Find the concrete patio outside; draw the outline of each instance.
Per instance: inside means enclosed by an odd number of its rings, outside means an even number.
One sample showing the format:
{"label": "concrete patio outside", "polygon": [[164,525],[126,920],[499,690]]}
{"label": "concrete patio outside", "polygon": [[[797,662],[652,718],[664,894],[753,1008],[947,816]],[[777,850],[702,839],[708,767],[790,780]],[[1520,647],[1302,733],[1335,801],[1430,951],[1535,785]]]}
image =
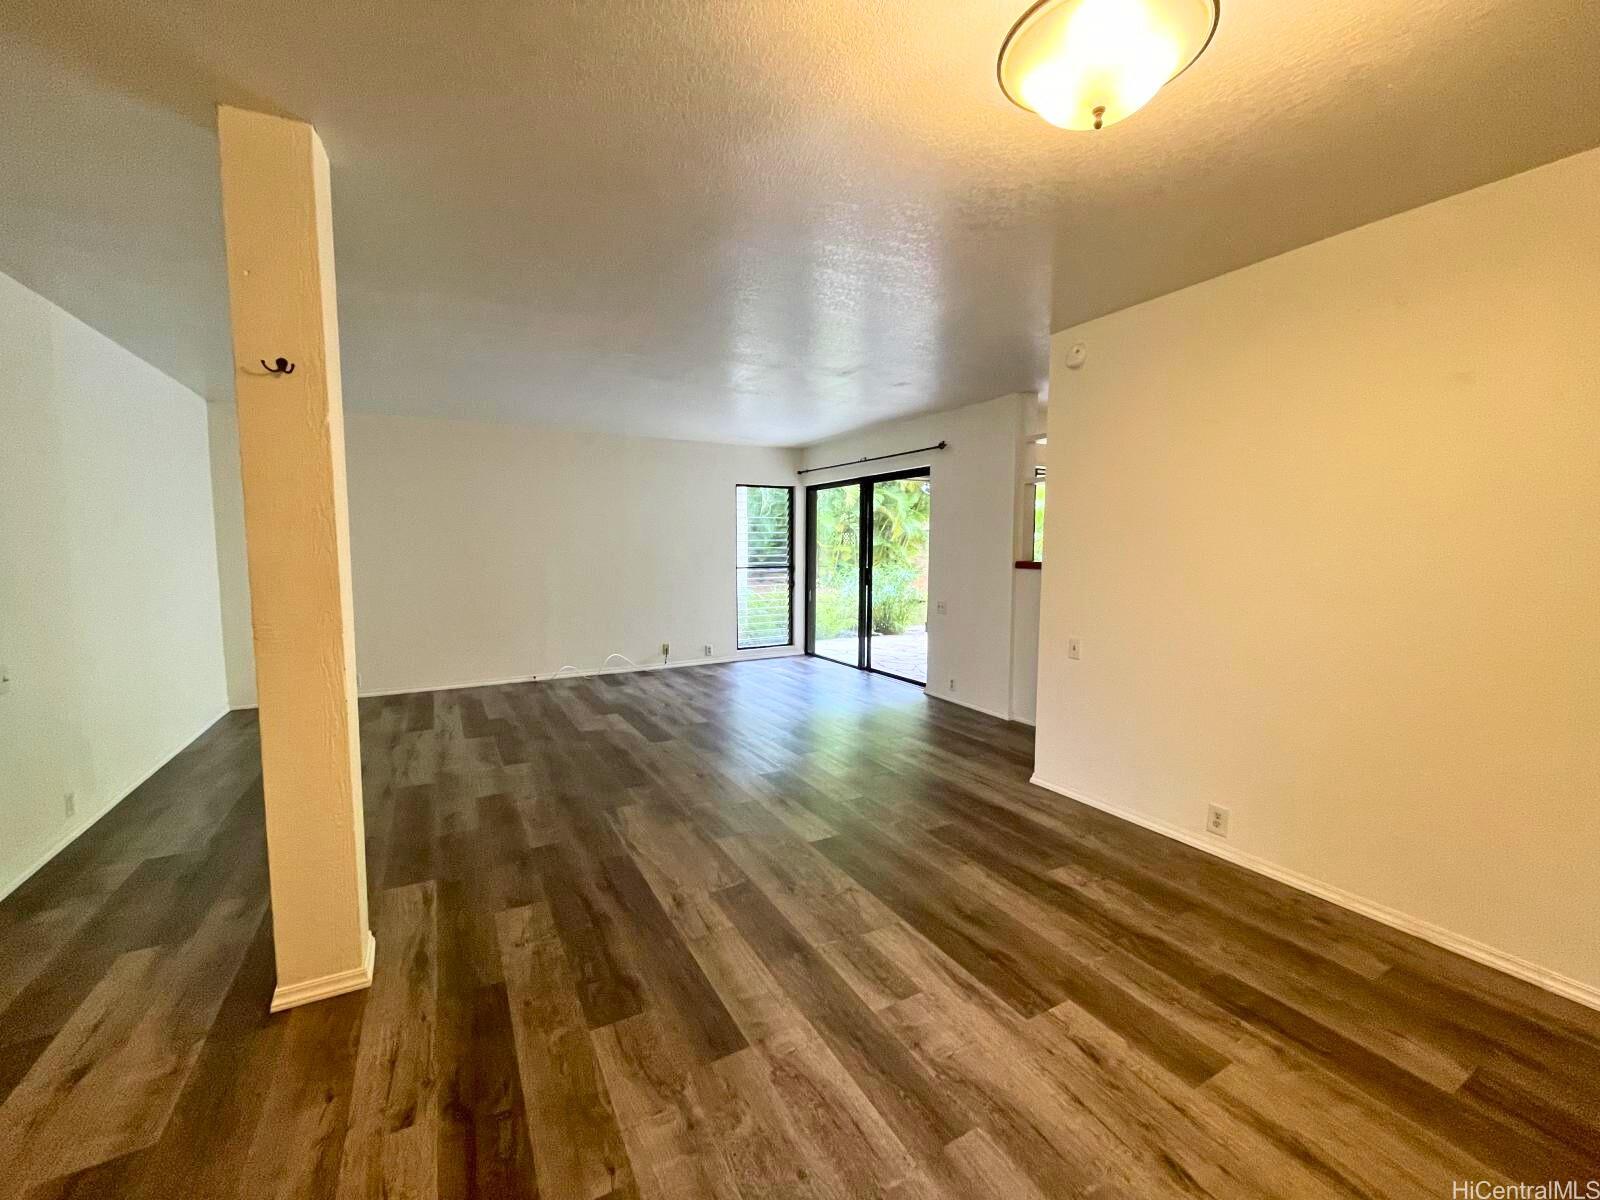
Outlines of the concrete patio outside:
{"label": "concrete patio outside", "polygon": [[[874,669],[923,683],[927,677],[927,633],[925,628],[913,628],[899,634],[873,634],[871,638],[871,661]],[[817,641],[814,647],[817,655],[854,666],[857,658],[857,638],[851,636]]]}

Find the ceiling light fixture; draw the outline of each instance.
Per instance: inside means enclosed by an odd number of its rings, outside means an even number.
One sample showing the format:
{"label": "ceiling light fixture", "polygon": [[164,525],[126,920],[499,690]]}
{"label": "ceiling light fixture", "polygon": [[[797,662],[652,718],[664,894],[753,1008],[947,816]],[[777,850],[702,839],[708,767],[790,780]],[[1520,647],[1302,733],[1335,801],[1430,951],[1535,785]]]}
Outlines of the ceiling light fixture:
{"label": "ceiling light fixture", "polygon": [[1208,46],[1218,23],[1218,0],[1040,0],[1013,27],[1001,48],[998,66],[1000,86],[1010,100],[1058,127],[1076,130],[1100,129],[1133,114],[1151,100],[1161,87],[1189,66]]}

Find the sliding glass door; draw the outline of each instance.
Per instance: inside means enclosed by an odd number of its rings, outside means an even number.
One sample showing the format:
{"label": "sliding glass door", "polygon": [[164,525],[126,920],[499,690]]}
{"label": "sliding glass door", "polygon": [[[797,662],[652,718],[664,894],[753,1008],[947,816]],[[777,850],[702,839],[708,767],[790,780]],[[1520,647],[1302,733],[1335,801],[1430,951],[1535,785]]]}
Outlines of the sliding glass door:
{"label": "sliding glass door", "polygon": [[925,684],[927,677],[928,560],[931,507],[930,477],[923,471],[808,488],[810,538],[807,644],[809,653],[853,666]]}
{"label": "sliding glass door", "polygon": [[863,589],[861,484],[851,483],[810,489],[812,551],[809,559],[813,582],[809,608],[808,650],[814,654],[853,666],[865,666],[861,638],[861,609]]}
{"label": "sliding glass door", "polygon": [[870,669],[925,684],[927,680],[927,631],[929,540],[931,496],[928,476],[872,481],[870,502],[872,531],[867,664]]}

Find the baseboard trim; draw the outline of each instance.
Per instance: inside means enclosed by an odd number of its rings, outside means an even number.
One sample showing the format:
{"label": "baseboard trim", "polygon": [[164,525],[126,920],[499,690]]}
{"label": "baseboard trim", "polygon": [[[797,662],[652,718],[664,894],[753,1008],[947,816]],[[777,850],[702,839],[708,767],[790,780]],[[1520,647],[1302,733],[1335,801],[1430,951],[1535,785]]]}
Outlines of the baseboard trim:
{"label": "baseboard trim", "polygon": [[277,985],[271,998],[270,1011],[276,1013],[284,1010],[370,987],[372,983],[375,958],[375,937],[369,929],[363,952],[363,961],[360,966],[291,985]]}
{"label": "baseboard trim", "polygon": [[1161,835],[1374,920],[1591,1009],[1600,1010],[1600,987],[1578,980],[1482,942],[1230,846],[1200,832],[1189,830],[1144,815],[1079,790],[1064,787],[1034,775],[1030,783]]}
{"label": "baseboard trim", "polygon": [[16,875],[0,884],[0,901],[8,896],[34,875],[72,843],[169,763],[231,710],[225,705],[175,747],[160,757],[156,763],[124,787],[111,793],[112,798],[97,809],[86,813],[67,826],[43,851]]}
{"label": "baseboard trim", "polygon": [[[370,698],[460,690],[553,680],[650,671],[788,657],[803,656],[803,650],[790,646],[767,651],[749,651],[740,654],[608,668],[591,668],[451,682],[421,686],[358,690],[358,698]],[[247,711],[258,707],[255,703],[234,705],[233,711]]]}
{"label": "baseboard trim", "polygon": [[1006,713],[962,699],[952,696],[939,694],[932,690],[925,687],[926,694],[932,699],[962,707],[1009,723],[1015,719]]}

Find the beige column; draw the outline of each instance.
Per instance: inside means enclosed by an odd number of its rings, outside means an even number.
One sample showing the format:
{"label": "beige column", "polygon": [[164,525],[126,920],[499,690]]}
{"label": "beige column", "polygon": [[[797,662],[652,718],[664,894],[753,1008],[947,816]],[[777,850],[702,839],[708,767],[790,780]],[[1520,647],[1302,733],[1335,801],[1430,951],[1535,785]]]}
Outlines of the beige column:
{"label": "beige column", "polygon": [[[367,910],[342,406],[328,159],[314,128],[301,122],[220,106],[218,118],[226,243],[277,973],[273,1011],[370,985],[374,951]],[[291,373],[270,373],[280,357],[294,365]]]}

